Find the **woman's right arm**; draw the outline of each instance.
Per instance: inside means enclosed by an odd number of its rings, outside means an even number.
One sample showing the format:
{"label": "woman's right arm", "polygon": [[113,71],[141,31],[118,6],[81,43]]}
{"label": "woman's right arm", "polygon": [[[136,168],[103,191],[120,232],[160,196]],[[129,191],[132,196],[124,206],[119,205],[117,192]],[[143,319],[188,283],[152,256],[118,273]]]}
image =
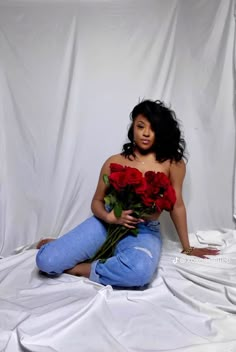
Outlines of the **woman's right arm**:
{"label": "woman's right arm", "polygon": [[92,200],[91,207],[93,214],[100,219],[109,224],[117,224],[125,226],[132,229],[136,227],[139,222],[143,220],[138,219],[130,215],[134,212],[131,210],[123,210],[120,218],[116,217],[113,210],[109,212],[105,209],[104,199],[108,186],[104,183],[103,178],[104,174],[110,175],[110,163],[115,161],[111,156],[103,165],[100,173],[97,187],[94,195]]}
{"label": "woman's right arm", "polygon": [[92,200],[91,207],[92,211],[96,217],[108,223],[109,221],[108,213],[105,208],[104,203],[104,199],[108,186],[104,183],[103,179],[103,175],[105,174],[109,175],[110,173],[110,169],[109,167],[110,163],[110,159],[108,159],[104,164],[101,169],[97,186],[95,193]]}

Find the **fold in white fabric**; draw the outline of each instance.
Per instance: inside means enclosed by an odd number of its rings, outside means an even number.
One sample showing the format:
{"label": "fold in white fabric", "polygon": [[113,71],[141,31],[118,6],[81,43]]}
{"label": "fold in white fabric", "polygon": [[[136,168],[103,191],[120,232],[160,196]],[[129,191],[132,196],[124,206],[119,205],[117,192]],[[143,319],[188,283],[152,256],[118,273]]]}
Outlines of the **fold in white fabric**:
{"label": "fold in white fabric", "polygon": [[116,290],[109,286],[105,287],[85,279],[64,274],[57,278],[52,279],[39,274],[35,266],[35,249],[23,249],[19,253],[0,260],[0,350],[7,352],[27,351],[38,352],[66,352],[109,351],[124,352],[162,352],[166,351],[197,352],[209,351],[214,352],[234,352],[236,348],[235,330],[236,314],[236,231],[226,229],[222,231],[209,231],[190,234],[191,242],[197,246],[210,246],[220,249],[220,255],[205,260],[180,254],[180,246],[174,242],[165,239],[159,267],[155,277],[149,288],[143,291],[125,290]]}

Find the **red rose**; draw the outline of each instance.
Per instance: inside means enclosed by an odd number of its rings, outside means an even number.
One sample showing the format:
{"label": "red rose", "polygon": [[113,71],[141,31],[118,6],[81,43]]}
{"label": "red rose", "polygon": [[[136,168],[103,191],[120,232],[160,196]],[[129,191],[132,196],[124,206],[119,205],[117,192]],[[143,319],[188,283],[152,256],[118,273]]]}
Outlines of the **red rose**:
{"label": "red rose", "polygon": [[125,170],[125,167],[119,164],[115,163],[111,163],[110,166],[111,173],[116,172],[121,172]]}
{"label": "red rose", "polygon": [[155,203],[157,196],[153,191],[152,186],[147,184],[147,187],[145,193],[141,195],[142,199],[142,202],[145,204],[143,205],[149,206],[153,206]]}
{"label": "red rose", "polygon": [[149,171],[145,173],[145,178],[147,182],[148,186],[148,191],[150,194],[152,193],[157,196],[160,192],[162,188],[164,192],[164,190],[170,185],[170,182],[167,176],[162,172],[157,172]]}
{"label": "red rose", "polygon": [[157,174],[157,178],[156,182],[158,182],[159,186],[162,187],[166,188],[170,185],[170,181],[168,177],[162,172],[158,172]]}
{"label": "red rose", "polygon": [[163,197],[158,197],[158,199],[156,199],[155,203],[156,209],[159,213],[160,212],[164,209],[165,201]]}
{"label": "red rose", "polygon": [[174,205],[176,201],[176,194],[174,188],[170,185],[167,189],[164,195],[166,201],[165,208],[167,210],[172,210]]}
{"label": "red rose", "polygon": [[139,184],[135,185],[134,186],[134,192],[137,194],[141,195],[145,193],[146,191],[147,193],[147,184],[145,179],[143,177],[141,181]]}
{"label": "red rose", "polygon": [[151,206],[155,205],[155,201],[154,200],[151,196],[146,193],[145,192],[142,196],[142,202],[145,206],[149,207],[153,207]]}
{"label": "red rose", "polygon": [[158,172],[156,175],[155,180],[153,182],[154,187],[156,185],[157,187],[165,189],[169,187],[170,183],[170,181],[167,176],[163,173],[162,172]]}
{"label": "red rose", "polygon": [[160,193],[160,189],[158,185],[154,183],[147,183],[147,192],[150,196],[151,194],[153,198],[156,198],[159,193]]}
{"label": "red rose", "polygon": [[126,179],[127,185],[136,185],[141,183],[142,182],[143,176],[141,172],[137,169],[136,168],[126,167],[125,170]]}
{"label": "red rose", "polygon": [[147,183],[150,184],[155,180],[156,174],[154,171],[148,171],[146,172],[145,172],[144,176],[146,180]]}
{"label": "red rose", "polygon": [[110,184],[117,190],[119,191],[125,188],[126,184],[127,185],[125,173],[123,172],[115,172],[111,174],[110,173],[109,180]]}
{"label": "red rose", "polygon": [[176,197],[174,188],[170,185],[169,186],[164,192],[162,196],[159,196],[155,202],[155,203],[157,210],[162,211],[160,210],[165,210],[169,211],[172,210],[176,200]]}

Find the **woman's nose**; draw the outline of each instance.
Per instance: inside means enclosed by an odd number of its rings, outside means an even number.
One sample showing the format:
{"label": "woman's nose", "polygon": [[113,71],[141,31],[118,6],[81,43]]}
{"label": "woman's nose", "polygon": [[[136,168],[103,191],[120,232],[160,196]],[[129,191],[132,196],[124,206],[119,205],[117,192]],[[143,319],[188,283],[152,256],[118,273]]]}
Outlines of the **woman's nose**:
{"label": "woman's nose", "polygon": [[149,128],[145,128],[144,130],[144,134],[143,132],[144,136],[149,136],[150,134],[150,129]]}

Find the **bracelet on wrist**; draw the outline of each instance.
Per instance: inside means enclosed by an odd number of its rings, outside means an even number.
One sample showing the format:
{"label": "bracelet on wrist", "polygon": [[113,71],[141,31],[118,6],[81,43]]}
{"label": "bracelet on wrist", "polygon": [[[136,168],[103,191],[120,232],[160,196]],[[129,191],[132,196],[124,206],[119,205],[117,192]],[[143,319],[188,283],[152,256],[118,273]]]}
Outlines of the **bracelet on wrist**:
{"label": "bracelet on wrist", "polygon": [[191,255],[191,254],[194,249],[194,247],[191,247],[184,249],[180,252],[187,255]]}

